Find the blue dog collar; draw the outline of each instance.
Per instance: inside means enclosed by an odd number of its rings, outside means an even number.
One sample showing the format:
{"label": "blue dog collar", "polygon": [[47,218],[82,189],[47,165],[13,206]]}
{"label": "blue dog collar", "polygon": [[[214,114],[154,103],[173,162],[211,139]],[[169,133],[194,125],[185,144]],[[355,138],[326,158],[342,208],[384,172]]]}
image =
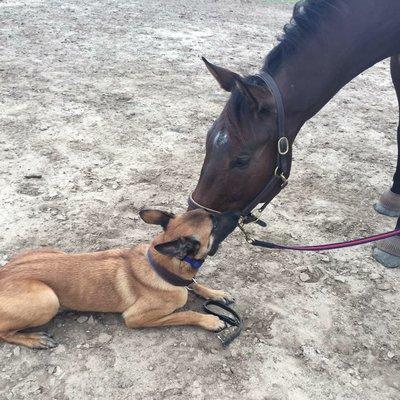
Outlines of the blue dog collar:
{"label": "blue dog collar", "polygon": [[187,256],[186,256],[181,260],[189,264],[192,268],[196,269],[196,270],[200,268],[204,262],[204,260],[194,259]]}

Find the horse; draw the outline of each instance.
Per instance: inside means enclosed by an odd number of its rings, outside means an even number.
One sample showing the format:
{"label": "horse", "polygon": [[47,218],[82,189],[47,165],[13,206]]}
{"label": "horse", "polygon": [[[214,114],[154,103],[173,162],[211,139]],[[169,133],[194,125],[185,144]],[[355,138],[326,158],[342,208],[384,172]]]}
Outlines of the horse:
{"label": "horse", "polygon": [[[223,90],[231,93],[221,113],[207,133],[205,158],[197,184],[189,200],[189,208],[201,207],[216,212],[241,210],[243,215],[249,213],[256,203],[269,203],[282,189],[289,178],[292,155],[292,145],[302,126],[325,106],[334,95],[351,80],[381,60],[391,58],[391,75],[400,104],[400,0],[305,0],[296,4],[290,23],[286,25],[277,45],[268,53],[259,74],[244,77],[228,69],[215,65],[203,58],[206,66]],[[400,118],[397,134],[399,150],[396,170],[390,190],[383,194],[375,207],[377,211],[389,215],[400,216]],[[400,266],[400,236],[382,240],[374,250],[374,257],[386,267]],[[396,226],[400,227],[400,217]]]}

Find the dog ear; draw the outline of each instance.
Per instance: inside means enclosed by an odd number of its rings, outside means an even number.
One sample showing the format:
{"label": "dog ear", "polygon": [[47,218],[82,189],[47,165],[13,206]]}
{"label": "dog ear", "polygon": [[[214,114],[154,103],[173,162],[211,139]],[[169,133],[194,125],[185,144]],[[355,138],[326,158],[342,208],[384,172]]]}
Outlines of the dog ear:
{"label": "dog ear", "polygon": [[210,73],[211,73],[220,85],[222,89],[226,91],[231,92],[235,86],[235,81],[241,77],[237,74],[229,70],[215,65],[206,60],[203,56],[202,59]]}
{"label": "dog ear", "polygon": [[155,250],[164,255],[175,257],[182,259],[189,254],[195,255],[200,248],[200,242],[190,237],[181,237],[176,240],[155,245]]}
{"label": "dog ear", "polygon": [[175,214],[159,210],[151,209],[142,209],[139,213],[140,216],[143,221],[149,224],[152,224],[159,225],[163,227],[163,229],[166,229],[167,225],[168,225],[169,221],[175,217]]}

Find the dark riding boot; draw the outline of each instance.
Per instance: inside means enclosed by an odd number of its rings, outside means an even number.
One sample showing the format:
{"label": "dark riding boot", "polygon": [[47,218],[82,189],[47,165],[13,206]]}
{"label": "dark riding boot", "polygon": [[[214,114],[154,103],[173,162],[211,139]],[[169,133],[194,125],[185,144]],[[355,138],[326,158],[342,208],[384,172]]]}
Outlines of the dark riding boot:
{"label": "dark riding boot", "polygon": [[400,194],[393,193],[390,189],[382,194],[378,202],[374,204],[374,209],[379,213],[387,216],[396,217],[400,217]]}
{"label": "dark riding boot", "polygon": [[[389,238],[379,241],[376,246],[373,250],[373,256],[377,261],[383,265],[388,268],[395,268],[400,267],[400,236],[394,236]],[[399,217],[396,225],[396,229],[400,229],[400,217]]]}

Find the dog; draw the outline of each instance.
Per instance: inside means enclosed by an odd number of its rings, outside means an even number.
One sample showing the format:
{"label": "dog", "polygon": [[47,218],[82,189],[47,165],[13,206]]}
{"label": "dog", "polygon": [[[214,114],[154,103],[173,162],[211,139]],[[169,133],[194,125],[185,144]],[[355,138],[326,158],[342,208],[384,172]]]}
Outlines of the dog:
{"label": "dog", "polygon": [[81,311],[121,313],[127,328],[134,328],[185,325],[198,326],[210,331],[219,331],[225,328],[225,323],[216,316],[190,311],[173,312],[187,303],[188,287],[201,297],[230,303],[234,300],[231,295],[224,291],[211,289],[196,282],[194,278],[205,258],[216,253],[219,245],[237,226],[238,215],[234,213],[211,214],[203,210],[192,210],[179,216],[159,210],[144,209],[139,214],[144,222],[161,226],[164,230],[154,238],[151,244],[141,244],[133,247],[88,253],[73,254],[50,248],[44,248],[19,254],[12,258],[0,271],[0,339],[6,342],[38,349],[49,349],[57,346],[57,342],[46,332],[20,332],[25,329],[44,325],[58,313],[60,308]]}

